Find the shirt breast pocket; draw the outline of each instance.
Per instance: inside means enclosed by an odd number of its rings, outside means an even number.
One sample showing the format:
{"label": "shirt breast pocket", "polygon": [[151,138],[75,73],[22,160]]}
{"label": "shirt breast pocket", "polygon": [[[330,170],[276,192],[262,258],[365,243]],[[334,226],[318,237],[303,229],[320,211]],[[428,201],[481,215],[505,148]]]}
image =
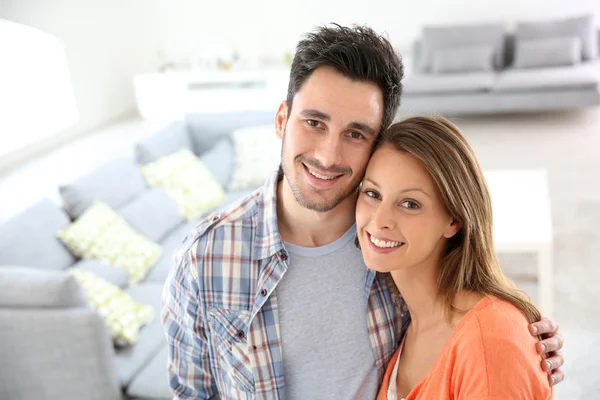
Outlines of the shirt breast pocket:
{"label": "shirt breast pocket", "polygon": [[244,311],[233,311],[222,309],[213,309],[209,311],[211,329],[212,329],[216,339],[216,354],[218,361],[219,372],[225,380],[229,381],[232,386],[245,392],[254,393],[254,381],[247,337],[250,318],[250,312]]}

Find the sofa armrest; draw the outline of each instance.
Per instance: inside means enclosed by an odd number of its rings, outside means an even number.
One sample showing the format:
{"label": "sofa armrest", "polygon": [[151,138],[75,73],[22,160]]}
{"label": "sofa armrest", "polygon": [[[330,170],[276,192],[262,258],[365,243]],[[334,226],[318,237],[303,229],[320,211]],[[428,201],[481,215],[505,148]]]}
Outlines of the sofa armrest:
{"label": "sofa armrest", "polygon": [[122,399],[122,394],[117,381],[114,360],[114,351],[109,334],[102,318],[95,312],[87,308],[40,309],[32,308],[16,308],[0,307],[0,399],[72,399],[111,400]]}
{"label": "sofa armrest", "polygon": [[76,278],[62,270],[42,270],[30,267],[16,266],[0,266],[0,309],[5,308],[82,308],[88,307],[87,299]]}

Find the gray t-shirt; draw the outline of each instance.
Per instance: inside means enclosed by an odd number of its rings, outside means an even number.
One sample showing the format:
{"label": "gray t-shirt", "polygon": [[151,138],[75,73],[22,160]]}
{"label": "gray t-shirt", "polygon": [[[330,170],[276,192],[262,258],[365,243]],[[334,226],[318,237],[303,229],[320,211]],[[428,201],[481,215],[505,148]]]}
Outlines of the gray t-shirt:
{"label": "gray t-shirt", "polygon": [[360,250],[354,245],[355,230],[355,225],[339,239],[325,246],[316,248],[306,248],[286,243],[285,246],[289,254],[289,268],[276,289],[279,307],[286,400],[351,399],[375,399],[379,385],[374,356],[367,330],[367,301],[365,290],[366,269]]}

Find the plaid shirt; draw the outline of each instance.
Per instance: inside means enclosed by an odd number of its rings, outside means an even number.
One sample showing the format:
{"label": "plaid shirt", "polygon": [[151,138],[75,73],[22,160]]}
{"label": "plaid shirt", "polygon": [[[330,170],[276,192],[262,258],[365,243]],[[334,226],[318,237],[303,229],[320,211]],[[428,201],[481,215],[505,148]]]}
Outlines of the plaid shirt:
{"label": "plaid shirt", "polygon": [[[175,399],[207,399],[216,394],[222,399],[285,399],[285,394],[277,295],[275,290],[288,268],[289,259],[278,231],[276,208],[276,188],[281,174],[274,173],[265,186],[226,211],[209,216],[184,240],[164,288],[162,318],[169,347],[168,371]],[[365,318],[380,380],[387,364],[397,347],[406,310],[388,274],[384,275],[365,269],[365,294],[368,298],[368,308]]]}

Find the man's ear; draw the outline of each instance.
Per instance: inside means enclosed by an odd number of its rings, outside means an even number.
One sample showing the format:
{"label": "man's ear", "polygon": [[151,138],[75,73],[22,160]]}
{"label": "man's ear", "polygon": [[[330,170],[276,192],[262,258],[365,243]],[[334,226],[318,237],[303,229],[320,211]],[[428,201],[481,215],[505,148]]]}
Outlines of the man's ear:
{"label": "man's ear", "polygon": [[459,232],[463,225],[462,222],[459,221],[455,219],[452,219],[451,223],[449,224],[444,232],[443,236],[448,239],[452,238],[457,232]]}
{"label": "man's ear", "polygon": [[283,137],[283,135],[288,116],[288,106],[287,101],[282,101],[278,109],[275,120],[275,130],[277,135],[281,140]]}

